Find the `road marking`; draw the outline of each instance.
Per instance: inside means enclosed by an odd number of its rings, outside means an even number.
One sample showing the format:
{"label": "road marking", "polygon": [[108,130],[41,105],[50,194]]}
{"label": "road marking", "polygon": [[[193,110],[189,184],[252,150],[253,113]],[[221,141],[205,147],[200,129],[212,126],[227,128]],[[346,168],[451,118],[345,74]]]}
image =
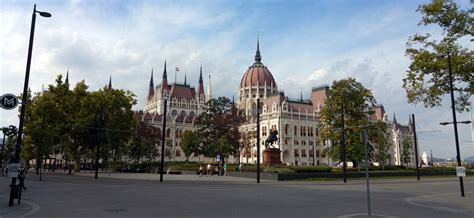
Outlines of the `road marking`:
{"label": "road marking", "polygon": [[[368,216],[368,214],[366,213],[356,213],[352,214],[348,214],[339,216],[336,217],[339,218],[348,218],[362,216]],[[392,218],[399,218],[396,216],[387,215],[377,214],[372,214],[370,215],[375,217]]]}
{"label": "road marking", "polygon": [[[451,195],[460,194],[457,192],[455,193],[436,194],[434,195],[423,195],[410,197],[405,199],[406,202],[411,204],[414,205],[427,208],[445,211],[462,214],[467,215],[474,216],[474,214],[468,213],[464,210],[459,209],[455,209],[441,206],[432,206],[426,205],[419,203],[415,202],[416,198],[428,197],[439,196]],[[474,192],[465,192],[468,193],[474,193]]]}
{"label": "road marking", "polygon": [[[28,213],[21,215],[18,216],[20,217],[26,217],[31,215],[35,213],[40,210],[40,206],[36,204],[29,202],[30,201],[21,200],[21,203],[24,203],[32,207],[32,208]],[[9,199],[9,196],[0,195],[1,198]],[[15,201],[17,201],[16,199]]]}

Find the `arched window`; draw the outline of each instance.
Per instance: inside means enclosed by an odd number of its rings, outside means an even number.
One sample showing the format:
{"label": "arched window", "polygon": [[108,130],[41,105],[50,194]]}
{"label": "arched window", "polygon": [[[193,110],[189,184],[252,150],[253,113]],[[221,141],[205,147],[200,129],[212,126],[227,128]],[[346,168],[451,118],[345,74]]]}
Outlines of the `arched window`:
{"label": "arched window", "polygon": [[166,137],[170,137],[170,129],[169,127],[166,131]]}
{"label": "arched window", "polygon": [[194,118],[195,114],[194,110],[193,112],[192,110],[189,114],[190,117],[193,118]]}
{"label": "arched window", "polygon": [[181,117],[185,117],[186,116],[186,112],[185,111],[181,111],[180,115]]}
{"label": "arched window", "polygon": [[295,124],[294,129],[294,135],[297,136],[297,126]]}
{"label": "arched window", "polygon": [[285,134],[288,135],[289,124],[286,124],[285,127]]}
{"label": "arched window", "polygon": [[176,117],[177,113],[177,111],[176,110],[172,110],[171,114],[173,118]]}

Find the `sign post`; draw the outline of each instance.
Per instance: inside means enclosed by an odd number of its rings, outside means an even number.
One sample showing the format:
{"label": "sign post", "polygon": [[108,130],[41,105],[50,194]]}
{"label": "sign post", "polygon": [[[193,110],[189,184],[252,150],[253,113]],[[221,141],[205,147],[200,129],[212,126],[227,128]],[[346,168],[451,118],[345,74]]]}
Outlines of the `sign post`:
{"label": "sign post", "polygon": [[456,171],[457,177],[465,177],[466,175],[466,168],[462,166],[458,166],[457,168],[456,166]]}
{"label": "sign post", "polygon": [[18,175],[18,170],[20,166],[20,164],[18,163],[9,163],[11,164],[7,165],[8,175],[8,177],[12,178],[16,178]]}

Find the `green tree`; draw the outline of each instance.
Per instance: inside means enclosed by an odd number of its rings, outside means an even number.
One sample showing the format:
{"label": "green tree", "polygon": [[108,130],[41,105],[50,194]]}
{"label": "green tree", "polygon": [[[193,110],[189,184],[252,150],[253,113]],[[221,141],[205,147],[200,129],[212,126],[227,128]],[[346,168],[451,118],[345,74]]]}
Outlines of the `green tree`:
{"label": "green tree", "polygon": [[437,40],[428,33],[423,35],[417,34],[410,37],[407,43],[406,55],[410,58],[411,62],[406,76],[403,80],[403,87],[406,91],[409,104],[422,102],[425,107],[432,107],[441,105],[442,99],[444,95],[450,92],[449,80],[447,71],[448,67],[447,58],[448,53],[451,57],[451,63],[452,69],[454,90],[457,94],[456,102],[458,110],[462,110],[465,106],[469,104],[468,100],[474,94],[474,81],[472,78],[472,72],[474,72],[474,52],[468,48],[464,48],[459,42],[462,38],[472,38],[474,35],[474,19],[471,15],[474,10],[467,11],[460,9],[458,5],[453,0],[434,0],[428,4],[420,5],[417,10],[422,14],[422,18],[419,24],[425,26],[433,24],[442,28],[441,39]]}
{"label": "green tree", "polygon": [[220,154],[224,157],[228,157],[230,155],[236,155],[239,153],[241,133],[240,133],[239,128],[245,120],[243,115],[227,97],[220,97],[218,98],[209,100],[204,107],[204,112],[198,116],[197,123],[198,128],[197,132],[200,142],[198,151],[207,157],[215,157],[219,151],[219,140],[225,140],[229,146],[229,150],[222,150]]}
{"label": "green tree", "polygon": [[[246,164],[248,164],[248,160],[250,156],[251,157],[253,145],[251,141],[252,138],[255,138],[255,132],[241,132],[240,148],[240,152],[238,156],[239,158],[241,153],[245,158],[246,156]],[[239,159],[239,165],[240,163],[240,157]]]}
{"label": "green tree", "polygon": [[403,164],[404,162],[407,167],[411,160],[411,156],[410,156],[412,144],[410,139],[405,137],[402,142],[402,152],[401,157]]}
{"label": "green tree", "polygon": [[[333,145],[324,151],[335,161],[341,157],[340,145],[342,135],[340,129],[342,124],[341,119],[342,104],[344,104],[344,123],[346,127],[346,160],[352,161],[356,167],[358,167],[358,163],[364,159],[364,146],[360,141],[360,129],[349,127],[354,127],[368,124],[369,122],[367,118],[367,109],[371,106],[375,105],[376,102],[370,90],[366,88],[360,83],[353,78],[349,78],[333,82],[329,92],[330,94],[327,99],[324,107],[321,112],[320,124],[322,140],[331,140]],[[369,133],[369,139],[372,139],[372,135]]]}
{"label": "green tree", "polygon": [[186,158],[186,162],[188,162],[189,156],[193,153],[198,153],[198,145],[199,141],[198,140],[195,133],[191,131],[187,130],[183,132],[183,135],[182,140],[180,146],[183,151]]}

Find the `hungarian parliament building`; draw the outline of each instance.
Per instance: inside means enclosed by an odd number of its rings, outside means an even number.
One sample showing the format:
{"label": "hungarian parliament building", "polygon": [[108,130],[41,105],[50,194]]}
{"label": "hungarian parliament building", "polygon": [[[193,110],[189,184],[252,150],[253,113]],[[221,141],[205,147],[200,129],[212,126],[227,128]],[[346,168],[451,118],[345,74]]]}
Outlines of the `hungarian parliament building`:
{"label": "hungarian parliament building", "polygon": [[[278,130],[278,139],[273,145],[281,151],[281,162],[286,165],[314,166],[319,165],[335,165],[340,160],[332,160],[322,152],[331,145],[331,142],[322,140],[319,131],[319,112],[325,106],[325,101],[329,94],[329,85],[312,87],[309,99],[291,99],[278,89],[278,85],[268,67],[263,64],[258,41],[253,64],[246,69],[238,86],[238,97],[235,103],[245,116],[247,121],[240,129],[246,132],[256,132],[256,115],[257,99],[261,101],[260,128],[260,148],[261,154],[257,154],[256,145],[248,156],[243,154],[239,157],[229,157],[228,161],[236,163],[240,160],[241,163],[256,163],[258,155],[260,155],[260,161],[263,161],[264,140],[269,136],[271,130]],[[203,110],[204,105],[212,96],[210,75],[206,91],[204,88],[202,66],[200,68],[200,74],[196,89],[185,81],[181,83],[168,84],[166,61],[165,62],[160,84],[155,87],[152,70],[148,92],[143,110],[137,112],[136,116],[143,121],[159,128],[161,133],[165,106],[167,107],[165,136],[172,155],[171,160],[185,162],[186,158],[180,146],[184,130],[196,131],[195,119]],[[415,160],[413,134],[410,121],[408,125],[403,125],[396,122],[395,114],[390,122],[382,104],[371,109],[376,112],[372,114],[368,118],[374,121],[385,121],[389,129],[388,140],[388,156],[386,164],[391,165],[402,165],[403,141],[411,141],[411,148],[409,152],[411,161],[407,165],[415,166]],[[210,161],[211,159],[193,153],[189,158],[190,161]],[[254,138],[250,140],[255,146],[257,140]],[[166,106],[164,100],[168,99]]]}

